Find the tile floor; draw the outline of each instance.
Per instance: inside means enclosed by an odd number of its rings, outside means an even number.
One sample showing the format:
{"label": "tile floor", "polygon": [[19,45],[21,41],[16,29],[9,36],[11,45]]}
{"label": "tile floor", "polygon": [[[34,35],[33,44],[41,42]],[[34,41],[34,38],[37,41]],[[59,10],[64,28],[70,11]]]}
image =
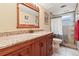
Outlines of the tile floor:
{"label": "tile floor", "polygon": [[79,56],[79,51],[69,48],[65,47],[59,47],[59,49],[55,52],[54,52],[52,56]]}

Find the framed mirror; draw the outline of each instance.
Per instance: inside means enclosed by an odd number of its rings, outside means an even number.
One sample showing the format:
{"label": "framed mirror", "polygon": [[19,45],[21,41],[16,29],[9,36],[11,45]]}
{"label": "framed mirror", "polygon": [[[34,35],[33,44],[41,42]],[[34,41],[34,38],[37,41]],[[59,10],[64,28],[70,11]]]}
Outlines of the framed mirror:
{"label": "framed mirror", "polygon": [[17,6],[17,28],[39,28],[39,8],[35,5],[31,3],[18,3]]}

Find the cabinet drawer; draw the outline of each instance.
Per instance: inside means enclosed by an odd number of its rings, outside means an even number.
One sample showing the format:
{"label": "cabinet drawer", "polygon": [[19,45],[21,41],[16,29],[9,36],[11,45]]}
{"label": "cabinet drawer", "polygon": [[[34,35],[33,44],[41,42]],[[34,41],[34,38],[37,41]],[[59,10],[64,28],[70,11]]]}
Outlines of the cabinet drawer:
{"label": "cabinet drawer", "polygon": [[19,52],[18,54],[17,52],[18,51],[11,53],[7,55],[4,56],[20,56]]}
{"label": "cabinet drawer", "polygon": [[47,55],[52,55],[53,51],[53,46],[52,42],[53,44],[53,39],[47,39],[47,43],[46,46],[47,44],[46,50],[47,48]]}
{"label": "cabinet drawer", "polygon": [[19,49],[18,50],[8,54],[7,56],[31,56],[32,54],[32,49],[31,45],[29,45],[23,48]]}
{"label": "cabinet drawer", "polygon": [[32,56],[32,46],[30,45],[25,47],[24,47],[20,53],[21,56]]}

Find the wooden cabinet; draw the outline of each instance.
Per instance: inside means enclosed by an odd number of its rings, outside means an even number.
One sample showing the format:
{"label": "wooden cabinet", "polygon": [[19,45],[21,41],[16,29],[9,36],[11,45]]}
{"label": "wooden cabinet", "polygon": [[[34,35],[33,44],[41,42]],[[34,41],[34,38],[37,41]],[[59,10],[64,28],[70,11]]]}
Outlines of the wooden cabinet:
{"label": "wooden cabinet", "polygon": [[46,38],[44,37],[45,38],[41,39],[39,43],[40,47],[40,55],[42,56],[46,56]]}
{"label": "wooden cabinet", "polygon": [[51,55],[53,52],[52,43],[52,39],[48,39],[47,42],[47,55]]}
{"label": "wooden cabinet", "polygon": [[[44,36],[40,38],[39,39],[35,44],[35,50],[36,48],[35,53],[37,55],[44,56],[48,55],[46,56],[49,56],[53,54],[53,44],[52,46],[53,40],[53,34],[51,32],[51,34]],[[37,50],[37,51],[36,52],[36,50]]]}
{"label": "wooden cabinet", "polygon": [[52,45],[53,41],[53,37],[52,39],[53,34],[50,34],[47,38],[46,47],[47,51],[47,55],[52,55],[53,51],[53,43]]}
{"label": "wooden cabinet", "polygon": [[36,56],[40,56],[40,49],[39,40],[37,40],[34,44],[34,49],[33,49],[35,57]]}
{"label": "wooden cabinet", "polygon": [[52,55],[53,51],[52,42],[53,38],[52,33],[47,35],[46,35],[36,38],[32,40],[20,43],[10,47],[8,47],[4,49],[0,50],[0,52],[1,50],[0,55],[9,56],[47,56],[45,55],[49,56],[47,55]]}
{"label": "wooden cabinet", "polygon": [[41,38],[37,41],[35,42],[37,43],[34,43],[35,48],[34,49],[34,55],[37,56],[46,56],[46,39]]}
{"label": "wooden cabinet", "polygon": [[24,47],[20,53],[21,56],[32,56],[32,47],[33,46],[29,45],[25,47]]}
{"label": "wooden cabinet", "polygon": [[15,51],[16,52],[14,52],[3,56],[21,56],[19,52]]}
{"label": "wooden cabinet", "polygon": [[21,49],[19,49],[15,51],[8,54],[6,55],[9,56],[32,56],[32,47],[33,46],[29,45],[25,47],[24,47]]}

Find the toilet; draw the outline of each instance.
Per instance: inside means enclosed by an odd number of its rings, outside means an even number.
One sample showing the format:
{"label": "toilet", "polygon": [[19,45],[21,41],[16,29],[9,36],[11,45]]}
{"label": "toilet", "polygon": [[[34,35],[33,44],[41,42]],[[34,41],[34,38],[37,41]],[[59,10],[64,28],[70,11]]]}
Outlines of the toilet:
{"label": "toilet", "polygon": [[62,42],[62,40],[57,38],[53,38],[53,48],[55,49],[53,49],[56,53],[57,51],[60,47],[60,45]]}

